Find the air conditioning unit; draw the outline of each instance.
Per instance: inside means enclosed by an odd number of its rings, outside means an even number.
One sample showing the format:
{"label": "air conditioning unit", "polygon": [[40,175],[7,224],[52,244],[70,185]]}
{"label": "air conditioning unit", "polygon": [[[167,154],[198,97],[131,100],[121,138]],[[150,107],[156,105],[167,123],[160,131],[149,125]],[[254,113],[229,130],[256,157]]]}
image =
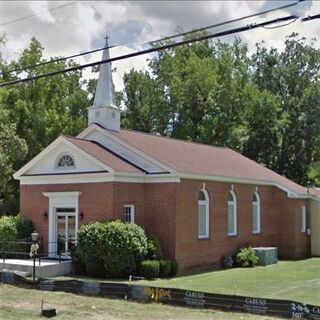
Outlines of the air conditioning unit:
{"label": "air conditioning unit", "polygon": [[252,249],[254,250],[256,255],[259,259],[259,264],[260,266],[264,266],[276,263],[278,260],[278,249],[275,247],[256,247]]}

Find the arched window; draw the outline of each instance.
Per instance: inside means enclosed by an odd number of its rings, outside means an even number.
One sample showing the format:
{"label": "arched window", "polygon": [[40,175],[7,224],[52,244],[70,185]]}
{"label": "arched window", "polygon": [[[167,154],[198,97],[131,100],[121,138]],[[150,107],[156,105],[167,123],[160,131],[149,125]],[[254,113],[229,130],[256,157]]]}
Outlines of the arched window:
{"label": "arched window", "polygon": [[228,235],[230,236],[237,235],[237,202],[236,195],[234,191],[230,191],[228,195]]}
{"label": "arched window", "polygon": [[198,195],[198,237],[201,238],[208,238],[209,236],[209,198],[208,193],[205,189],[201,189]]}
{"label": "arched window", "polygon": [[259,194],[256,191],[253,195],[252,202],[252,215],[253,213],[252,222],[253,220],[252,231],[255,235],[256,234],[260,233],[261,229],[260,224],[261,224],[260,213],[260,209],[261,205],[260,198]]}
{"label": "arched window", "polygon": [[75,163],[73,158],[72,156],[68,154],[65,154],[59,158],[57,162],[57,168],[70,168],[75,167]]}

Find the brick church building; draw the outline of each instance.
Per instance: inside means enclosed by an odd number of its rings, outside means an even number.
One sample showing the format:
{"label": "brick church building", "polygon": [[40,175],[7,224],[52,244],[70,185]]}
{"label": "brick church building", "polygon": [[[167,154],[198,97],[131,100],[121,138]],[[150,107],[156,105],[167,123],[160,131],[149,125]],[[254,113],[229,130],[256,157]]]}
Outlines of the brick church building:
{"label": "brick church building", "polygon": [[[88,127],[76,137],[60,136],[13,176],[20,181],[20,211],[23,216],[33,221],[36,229],[48,244],[49,255],[56,255],[58,236],[64,239],[74,239],[81,224],[97,220],[119,219],[142,226],[147,233],[154,234],[159,238],[166,257],[177,260],[182,271],[194,268],[219,264],[223,256],[230,255],[238,248],[245,245],[278,247],[280,258],[298,258],[310,255],[310,203],[320,198],[315,189],[308,189],[299,185],[228,148],[184,141],[120,128],[120,110],[115,106],[114,93],[110,62],[100,65],[100,72],[93,106],[88,109]],[[66,241],[62,249],[65,256],[70,252],[71,241]],[[109,59],[109,49],[103,51],[103,60]]]}

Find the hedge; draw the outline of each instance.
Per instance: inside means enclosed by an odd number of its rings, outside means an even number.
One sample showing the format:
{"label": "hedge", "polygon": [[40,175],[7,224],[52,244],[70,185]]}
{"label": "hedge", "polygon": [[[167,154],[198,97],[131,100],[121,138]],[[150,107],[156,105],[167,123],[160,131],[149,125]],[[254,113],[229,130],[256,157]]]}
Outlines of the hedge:
{"label": "hedge", "polygon": [[147,253],[147,239],[143,229],[135,224],[126,224],[120,221],[113,221],[109,222],[95,222],[87,224],[81,227],[78,233],[78,240],[75,255],[78,259],[77,263],[83,263],[88,274],[93,276],[113,278],[118,277],[125,277],[135,272],[139,263],[144,260]]}
{"label": "hedge", "polygon": [[159,261],[155,260],[147,260],[142,262],[139,269],[140,269],[140,275],[146,278],[147,279],[153,279],[157,277],[159,275],[160,267]]}

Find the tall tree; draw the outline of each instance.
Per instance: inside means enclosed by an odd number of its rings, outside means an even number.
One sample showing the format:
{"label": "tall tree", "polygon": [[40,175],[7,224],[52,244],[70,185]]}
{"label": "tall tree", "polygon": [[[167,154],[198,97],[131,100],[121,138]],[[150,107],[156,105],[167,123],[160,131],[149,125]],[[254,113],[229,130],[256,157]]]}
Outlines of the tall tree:
{"label": "tall tree", "polygon": [[320,53],[313,43],[294,34],[287,38],[284,49],[280,52],[275,48],[267,49],[264,43],[257,44],[255,53],[249,57],[247,46],[238,39],[231,44],[207,41],[174,48],[156,53],[149,63],[149,71],[143,74],[131,72],[125,76],[124,105],[125,103],[124,122],[125,126],[146,131],[157,132],[166,135],[211,144],[228,146],[296,181],[304,184],[308,181],[307,173],[310,163],[318,161],[320,156],[319,105],[319,79]]}
{"label": "tall tree", "polygon": [[[88,89],[88,83],[82,79],[81,71],[76,71],[55,76],[44,78],[3,88],[0,93],[1,109],[6,111],[9,123],[13,123],[16,128],[16,133],[20,138],[25,140],[28,147],[26,157],[17,157],[13,165],[13,171],[19,168],[36,155],[61,134],[74,135],[78,133],[86,127],[87,120],[87,107],[89,107]],[[0,66],[2,71],[2,77],[0,81],[5,81],[19,77],[21,72],[17,74],[6,72],[11,69],[21,68],[46,61],[43,57],[43,48],[38,40],[33,38],[29,46],[23,51],[18,60],[8,63],[0,59]],[[76,65],[72,61],[68,63],[61,61],[43,65],[23,71],[23,76],[32,76],[66,68],[66,67]],[[6,173],[7,179],[11,185],[13,181],[11,173]],[[14,196],[17,202],[17,189]]]}

